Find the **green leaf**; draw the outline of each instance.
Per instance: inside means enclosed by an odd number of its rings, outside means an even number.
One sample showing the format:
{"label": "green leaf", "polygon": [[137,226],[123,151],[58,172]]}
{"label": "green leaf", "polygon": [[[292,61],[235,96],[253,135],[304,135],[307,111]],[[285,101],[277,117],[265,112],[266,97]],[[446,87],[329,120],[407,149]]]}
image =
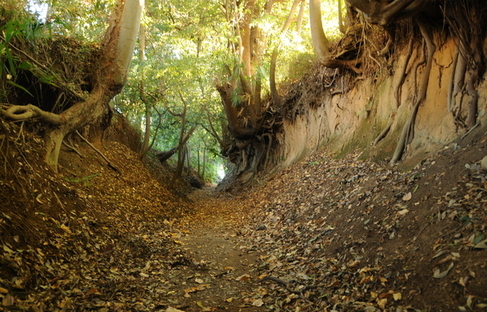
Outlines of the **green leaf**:
{"label": "green leaf", "polygon": [[18,67],[20,69],[24,70],[28,70],[32,68],[32,65],[30,63],[26,62],[22,62]]}
{"label": "green leaf", "polygon": [[484,240],[484,234],[481,234],[477,236],[476,237],[473,242],[474,244],[478,244],[480,242]]}
{"label": "green leaf", "polygon": [[54,84],[55,77],[51,75],[47,75],[39,78],[39,82],[51,85],[57,87],[55,83]]}
{"label": "green leaf", "polygon": [[9,68],[13,76],[15,76],[17,75],[16,71],[16,67],[14,63],[14,58],[10,50],[10,49],[7,48],[5,52],[9,66]]}
{"label": "green leaf", "polygon": [[22,90],[31,96],[33,97],[35,96],[31,94],[27,89],[20,85],[12,81],[9,80],[5,81],[9,84],[13,85],[13,86],[18,88]]}

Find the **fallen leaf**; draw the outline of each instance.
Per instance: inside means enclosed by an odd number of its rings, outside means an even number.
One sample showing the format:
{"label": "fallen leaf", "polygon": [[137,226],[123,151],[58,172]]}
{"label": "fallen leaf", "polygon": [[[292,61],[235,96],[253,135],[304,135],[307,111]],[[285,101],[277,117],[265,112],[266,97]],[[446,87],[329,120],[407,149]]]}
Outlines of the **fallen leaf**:
{"label": "fallen leaf", "polygon": [[15,299],[12,295],[8,294],[2,299],[2,305],[5,306],[11,306],[15,303]]}
{"label": "fallen leaf", "polygon": [[264,303],[262,299],[256,299],[256,300],[252,302],[253,307],[254,306],[261,307]]}
{"label": "fallen leaf", "polygon": [[61,223],[60,228],[66,232],[66,233],[71,234],[72,234],[72,233],[69,227],[63,224],[62,225]]}
{"label": "fallen leaf", "polygon": [[433,278],[444,278],[449,272],[453,267],[454,265],[453,261],[448,268],[448,269],[442,272],[441,273],[439,268],[435,269]]}
{"label": "fallen leaf", "polygon": [[396,301],[401,300],[402,298],[402,294],[400,293],[394,293],[393,295],[393,299]]}
{"label": "fallen leaf", "polygon": [[183,291],[187,294],[199,291],[204,290],[210,287],[210,285],[208,284],[203,284],[193,287],[186,289]]}
{"label": "fallen leaf", "polygon": [[466,277],[460,277],[458,283],[459,284],[464,287],[466,287],[467,282],[469,277],[468,276]]}
{"label": "fallen leaf", "polygon": [[412,194],[413,193],[409,192],[403,196],[402,199],[402,200],[407,201],[411,200],[412,196]]}
{"label": "fallen leaf", "polygon": [[436,255],[431,258],[434,259],[446,253],[448,251],[442,250],[440,251],[436,254]]}
{"label": "fallen leaf", "polygon": [[168,307],[165,311],[166,312],[186,312],[172,307]]}
{"label": "fallen leaf", "polygon": [[409,211],[409,209],[403,209],[399,211],[398,214],[400,215],[404,215],[408,213]]}
{"label": "fallen leaf", "polygon": [[238,281],[249,281],[251,279],[250,275],[246,274],[245,274],[243,275],[242,275],[236,278],[235,280]]}
{"label": "fallen leaf", "polygon": [[102,295],[102,294],[99,290],[95,288],[93,288],[89,289],[86,293],[86,295]]}
{"label": "fallen leaf", "polygon": [[482,240],[484,241],[481,241],[477,243],[472,247],[475,249],[487,249],[487,240]]}
{"label": "fallen leaf", "polygon": [[377,303],[378,303],[378,305],[381,309],[385,309],[386,303],[387,305],[388,299],[386,298],[382,299],[379,299]]}

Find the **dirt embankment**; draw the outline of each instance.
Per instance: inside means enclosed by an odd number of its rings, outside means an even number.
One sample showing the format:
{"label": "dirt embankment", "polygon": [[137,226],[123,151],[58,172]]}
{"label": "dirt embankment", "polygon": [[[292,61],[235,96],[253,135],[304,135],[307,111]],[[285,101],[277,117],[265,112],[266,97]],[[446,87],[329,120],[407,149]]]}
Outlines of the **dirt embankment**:
{"label": "dirt embankment", "polygon": [[[364,155],[379,159],[390,158],[394,152],[405,123],[410,118],[414,104],[418,96],[418,85],[423,73],[417,66],[421,62],[422,48],[419,43],[409,54],[405,46],[398,46],[393,55],[398,57],[390,58],[391,65],[378,67],[375,73],[350,80],[347,76],[343,77],[324,68],[311,72],[309,79],[321,84],[330,83],[331,87],[319,93],[311,91],[311,83],[303,83],[298,91],[297,102],[306,107],[306,102],[318,103],[313,109],[301,109],[298,115],[292,121],[286,120],[284,124],[284,133],[277,138],[282,142],[281,158],[283,162],[283,168],[323,147],[334,153],[346,153],[357,148],[364,150]],[[426,98],[419,108],[413,134],[409,136],[408,148],[404,159],[412,158],[421,159],[436,151],[464,134],[467,130],[461,120],[468,101],[468,95],[461,93],[457,94],[453,101],[449,101],[449,92],[456,48],[454,40],[434,39],[437,46],[428,83]],[[479,93],[478,120],[481,124],[487,120],[487,82],[483,80],[477,87]],[[374,145],[374,141],[385,129],[389,129],[384,138]],[[412,61],[405,65],[405,59],[409,55]],[[403,66],[407,66],[406,75],[402,76]]]}
{"label": "dirt embankment", "polygon": [[249,248],[264,252],[261,275],[270,277],[266,282],[274,292],[264,301],[279,311],[427,311],[483,311],[487,305],[486,263],[487,249],[487,173],[480,170],[479,162],[487,152],[486,127],[462,140],[455,141],[407,171],[381,163],[360,160],[361,154],[349,155],[341,159],[333,159],[326,153],[316,154],[272,177],[263,187],[259,186],[251,200],[262,209],[252,216],[254,223],[243,232],[253,244]]}
{"label": "dirt embankment", "polygon": [[163,172],[156,178],[153,173],[164,169],[151,165],[149,170],[130,149],[116,142],[106,142],[105,156],[118,168],[114,170],[88,146],[80,142],[77,149],[81,156],[69,150],[64,151],[59,175],[49,170],[41,158],[42,152],[35,143],[41,139],[27,135],[20,127],[2,123],[5,135],[1,138],[4,168],[1,172],[1,191],[0,310],[22,309],[36,311],[312,311],[450,311],[460,309],[482,311],[487,304],[486,266],[487,176],[477,165],[487,149],[486,128],[478,129],[464,139],[451,144],[409,171],[403,171],[383,163],[365,161],[352,154],[342,159],[334,159],[325,154],[317,154],[298,163],[252,189],[235,195],[198,191],[185,198],[170,191],[164,186]]}

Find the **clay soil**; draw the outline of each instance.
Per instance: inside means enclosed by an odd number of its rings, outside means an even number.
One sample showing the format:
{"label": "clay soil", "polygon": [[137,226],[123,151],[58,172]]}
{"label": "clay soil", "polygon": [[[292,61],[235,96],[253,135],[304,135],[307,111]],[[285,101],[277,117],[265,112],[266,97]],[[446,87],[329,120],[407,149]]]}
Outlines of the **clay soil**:
{"label": "clay soil", "polygon": [[487,306],[487,185],[485,172],[480,170],[479,162],[487,150],[486,129],[480,129],[463,140],[453,143],[418,163],[406,163],[400,168],[361,159],[357,152],[337,160],[324,152],[318,153],[271,177],[254,182],[251,186],[233,188],[232,192],[218,192],[210,185],[202,190],[192,190],[182,182],[172,191],[168,187],[171,171],[149,158],[143,162],[125,145],[108,139],[100,149],[116,168],[112,168],[84,142],[75,143],[80,155],[67,148],[63,151],[58,174],[54,172],[42,161],[42,140],[13,124],[2,121],[0,141],[0,311],[352,311],[484,311]]}

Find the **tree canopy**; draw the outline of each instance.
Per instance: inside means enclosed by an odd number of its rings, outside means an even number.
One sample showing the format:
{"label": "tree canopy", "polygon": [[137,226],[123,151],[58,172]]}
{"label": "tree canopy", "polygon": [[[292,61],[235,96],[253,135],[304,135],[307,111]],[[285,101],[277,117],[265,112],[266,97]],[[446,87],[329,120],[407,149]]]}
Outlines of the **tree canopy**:
{"label": "tree canopy", "polygon": [[[286,103],[282,96],[286,85],[299,78],[316,60],[323,66],[359,75],[386,61],[396,39],[404,35],[397,23],[410,23],[409,33],[418,33],[425,42],[426,70],[420,90],[420,95],[392,161],[400,159],[404,146],[403,142],[414,126],[414,116],[427,87],[427,75],[435,48],[430,27],[438,17],[458,39],[460,57],[457,77],[465,77],[466,71],[471,79],[464,86],[472,98],[466,118],[460,118],[469,128],[476,124],[478,98],[473,88],[484,70],[483,58],[479,53],[484,30],[464,32],[470,15],[481,26],[485,19],[485,7],[477,0],[448,1],[424,0],[347,0],[345,4],[337,0],[296,0],[292,1],[256,0],[221,0],[199,1],[183,0],[147,1],[140,22],[131,18],[133,25],[131,39],[135,49],[110,46],[114,27],[119,21],[114,13],[125,2],[112,0],[77,1],[33,0],[16,1],[4,0],[0,3],[5,16],[2,20],[3,41],[1,55],[3,62],[1,84],[7,89],[35,98],[18,73],[22,71],[53,87],[60,87],[69,99],[54,107],[44,107],[42,103],[26,106],[23,101],[2,111],[7,117],[22,120],[37,117],[49,124],[56,138],[51,137],[46,158],[48,162],[55,165],[60,145],[64,138],[97,119],[102,124],[104,116],[110,120],[110,110],[115,110],[126,116],[135,127],[145,134],[141,151],[141,158],[152,147],[166,156],[178,153],[178,167],[194,167],[209,180],[216,179],[216,169],[231,163],[236,173],[260,171],[271,162],[270,152],[277,143]],[[51,49],[59,43],[62,55],[70,53],[86,58],[87,68],[67,68],[69,62],[58,64],[45,53],[41,61],[31,61],[41,37],[53,43]],[[112,101],[94,116],[75,117],[69,113],[79,103],[79,114],[90,106],[92,100],[94,112],[105,101]],[[126,55],[122,67],[132,64],[127,75],[115,72],[110,66],[118,53]],[[84,119],[60,131],[61,125],[66,125],[66,118]],[[133,31],[141,24],[137,43]],[[13,99],[5,95],[4,103]],[[459,79],[454,92],[458,93]],[[103,62],[97,65],[96,57]],[[117,44],[125,44],[125,38]],[[84,73],[75,76],[77,70]]]}

